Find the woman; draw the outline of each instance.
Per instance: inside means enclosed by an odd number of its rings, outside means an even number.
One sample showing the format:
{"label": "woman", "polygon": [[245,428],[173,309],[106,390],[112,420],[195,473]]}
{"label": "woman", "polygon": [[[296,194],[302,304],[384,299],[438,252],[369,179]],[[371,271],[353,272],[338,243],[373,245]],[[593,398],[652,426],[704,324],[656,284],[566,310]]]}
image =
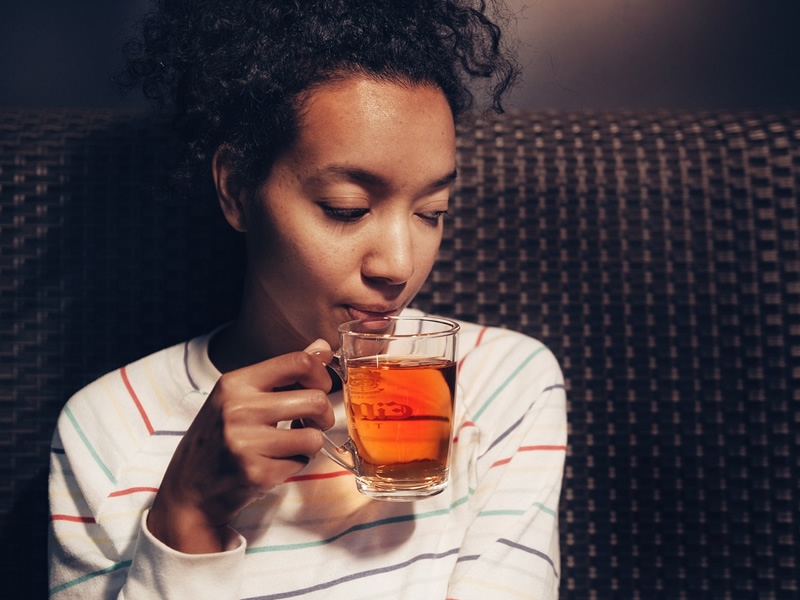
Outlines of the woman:
{"label": "woman", "polygon": [[285,2],[164,0],[146,22],[141,42],[132,46],[128,75],[174,111],[189,150],[184,170],[188,180],[213,185],[227,222],[245,236],[248,261],[240,312],[235,321],[213,332],[145,358],[100,379],[69,399],[54,435],[51,474],[51,596],[55,598],[454,598],[557,597],[559,569],[557,512],[566,437],[564,388],[558,363],[539,342],[512,332],[463,323],[451,485],[443,494],[413,503],[386,503],[359,496],[348,473],[320,454],[322,430],[340,427],[341,395],[315,353],[336,347],[338,324],[363,316],[404,314],[433,266],[456,173],[454,120],[470,108],[469,76],[490,80],[495,108],[515,75],[514,64],[502,50],[499,29],[474,2]]}

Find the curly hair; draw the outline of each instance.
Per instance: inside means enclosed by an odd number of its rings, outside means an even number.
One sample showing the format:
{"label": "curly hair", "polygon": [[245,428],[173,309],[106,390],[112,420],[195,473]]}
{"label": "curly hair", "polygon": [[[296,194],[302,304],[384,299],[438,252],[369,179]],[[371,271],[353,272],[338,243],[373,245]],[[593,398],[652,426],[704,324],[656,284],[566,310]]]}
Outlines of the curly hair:
{"label": "curly hair", "polygon": [[216,149],[224,144],[232,151],[234,168],[250,186],[265,178],[275,160],[294,140],[305,94],[322,84],[355,73],[391,80],[435,85],[442,90],[457,120],[475,104],[469,84],[474,78],[485,81],[494,111],[502,112],[502,97],[515,81],[519,71],[513,49],[507,49],[498,24],[506,17],[502,6],[494,2],[491,19],[485,0],[157,0],[154,11],[143,18],[140,35],[125,44],[126,64],[117,81],[125,88],[142,87],[145,95],[172,114],[173,123],[188,148],[182,173],[187,180],[196,182],[211,170],[207,167]]}

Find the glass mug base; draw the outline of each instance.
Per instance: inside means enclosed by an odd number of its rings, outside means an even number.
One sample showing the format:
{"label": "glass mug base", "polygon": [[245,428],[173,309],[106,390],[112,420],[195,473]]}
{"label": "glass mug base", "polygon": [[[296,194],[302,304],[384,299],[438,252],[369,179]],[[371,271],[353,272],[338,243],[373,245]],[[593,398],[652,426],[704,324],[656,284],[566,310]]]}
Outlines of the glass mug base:
{"label": "glass mug base", "polygon": [[439,475],[427,477],[420,480],[394,480],[384,477],[356,476],[356,485],[359,492],[368,497],[388,501],[412,501],[437,495],[446,489],[448,484],[448,473],[445,471]]}

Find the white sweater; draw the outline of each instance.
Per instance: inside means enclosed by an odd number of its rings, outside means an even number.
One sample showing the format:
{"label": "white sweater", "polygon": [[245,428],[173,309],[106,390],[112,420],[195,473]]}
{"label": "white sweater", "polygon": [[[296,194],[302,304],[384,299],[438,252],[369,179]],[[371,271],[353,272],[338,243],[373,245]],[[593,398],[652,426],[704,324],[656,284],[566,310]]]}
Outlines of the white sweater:
{"label": "white sweater", "polygon": [[[403,599],[446,600],[554,599],[558,597],[560,565],[557,514],[566,448],[566,404],[562,374],[556,359],[540,342],[514,332],[462,323],[451,480],[445,492],[421,501],[397,503],[370,500],[356,492],[353,476],[320,454],[305,470],[242,511],[232,524],[227,552],[191,556],[174,551],[151,536],[143,523],[176,445],[220,376],[207,356],[209,334],[161,351],[100,378],[73,396],[62,411],[52,445],[50,485],[51,525],[50,580],[51,598],[200,599],[281,598],[369,600]],[[342,428],[341,398],[339,393],[330,395]]]}

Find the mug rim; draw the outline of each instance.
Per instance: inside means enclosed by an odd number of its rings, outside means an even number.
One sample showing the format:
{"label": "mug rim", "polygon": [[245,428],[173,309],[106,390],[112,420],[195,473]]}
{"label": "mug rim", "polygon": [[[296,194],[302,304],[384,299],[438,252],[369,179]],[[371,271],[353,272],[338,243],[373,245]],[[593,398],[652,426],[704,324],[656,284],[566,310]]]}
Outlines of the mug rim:
{"label": "mug rim", "polygon": [[[431,338],[448,336],[458,333],[461,327],[459,323],[455,321],[444,317],[424,316],[411,316],[395,315],[393,316],[369,317],[348,321],[339,325],[338,330],[339,334],[343,337],[348,336],[369,339],[400,339]],[[385,322],[418,321],[423,321],[434,322],[448,327],[443,331],[407,333],[400,334],[394,333],[381,333],[359,332],[349,331],[350,327],[356,323],[379,322],[381,321]]]}

